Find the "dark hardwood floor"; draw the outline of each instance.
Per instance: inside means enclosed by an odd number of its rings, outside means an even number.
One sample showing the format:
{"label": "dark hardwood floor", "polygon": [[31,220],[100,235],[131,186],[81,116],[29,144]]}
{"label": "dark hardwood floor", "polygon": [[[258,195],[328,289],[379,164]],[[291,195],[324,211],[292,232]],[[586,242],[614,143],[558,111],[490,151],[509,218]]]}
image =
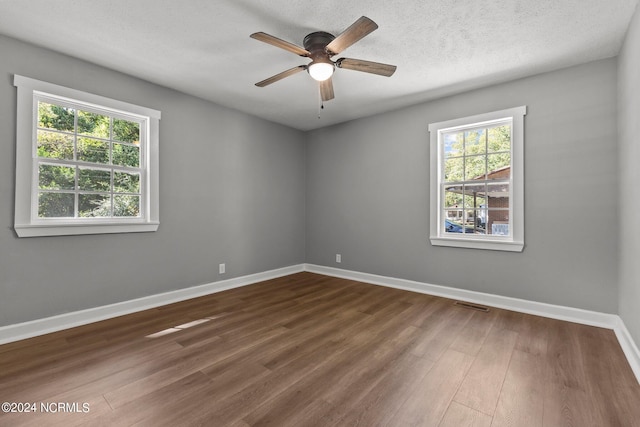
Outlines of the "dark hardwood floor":
{"label": "dark hardwood floor", "polygon": [[[101,426],[171,426],[188,425],[223,426],[531,426],[640,426],[640,388],[612,331],[498,309],[486,313],[454,305],[451,300],[308,273],[302,273],[43,336],[0,346],[0,402],[35,403],[37,413],[0,413],[0,426],[96,425]],[[43,414],[42,405],[57,412]]]}

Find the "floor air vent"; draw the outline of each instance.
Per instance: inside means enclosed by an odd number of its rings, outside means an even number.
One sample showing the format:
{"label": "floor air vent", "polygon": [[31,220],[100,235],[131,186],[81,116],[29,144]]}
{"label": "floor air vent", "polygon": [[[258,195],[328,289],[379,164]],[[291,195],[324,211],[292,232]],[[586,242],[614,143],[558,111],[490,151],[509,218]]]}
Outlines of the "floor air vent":
{"label": "floor air vent", "polygon": [[462,307],[471,309],[484,312],[489,312],[489,308],[488,307],[476,304],[463,301],[455,301],[454,304],[455,305]]}

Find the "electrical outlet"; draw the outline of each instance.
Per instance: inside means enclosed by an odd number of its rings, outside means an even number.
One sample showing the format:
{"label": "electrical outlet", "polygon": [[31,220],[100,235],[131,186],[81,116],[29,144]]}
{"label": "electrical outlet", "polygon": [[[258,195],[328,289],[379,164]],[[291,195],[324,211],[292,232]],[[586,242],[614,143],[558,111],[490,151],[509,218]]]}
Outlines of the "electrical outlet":
{"label": "electrical outlet", "polygon": [[341,254],[336,254],[336,263],[341,263]]}
{"label": "electrical outlet", "polygon": [[219,264],[219,274],[224,274],[226,270],[225,264],[224,263],[220,263],[222,264]]}

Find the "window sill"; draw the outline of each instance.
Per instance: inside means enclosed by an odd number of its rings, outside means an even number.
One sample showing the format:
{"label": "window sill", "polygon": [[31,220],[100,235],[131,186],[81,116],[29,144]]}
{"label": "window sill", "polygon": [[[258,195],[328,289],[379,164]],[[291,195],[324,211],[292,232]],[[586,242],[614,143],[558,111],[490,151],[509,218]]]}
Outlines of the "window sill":
{"label": "window sill", "polygon": [[432,236],[430,238],[432,246],[441,246],[465,248],[503,251],[518,252],[522,252],[524,247],[524,242],[520,241],[502,240],[478,240],[444,237],[436,237]]}
{"label": "window sill", "polygon": [[159,226],[159,222],[144,222],[146,223],[124,224],[120,223],[86,224],[53,225],[43,224],[33,224],[15,225],[15,229],[18,237],[32,237],[49,236],[72,235],[99,234],[122,233],[147,232],[153,232],[157,230]]}

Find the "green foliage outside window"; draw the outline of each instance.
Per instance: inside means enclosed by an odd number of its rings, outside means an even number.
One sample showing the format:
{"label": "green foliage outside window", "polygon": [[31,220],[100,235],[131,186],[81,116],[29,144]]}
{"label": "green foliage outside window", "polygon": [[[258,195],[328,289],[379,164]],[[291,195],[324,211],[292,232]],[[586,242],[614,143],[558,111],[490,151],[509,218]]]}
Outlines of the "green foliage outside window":
{"label": "green foliage outside window", "polygon": [[466,207],[477,205],[486,203],[481,191],[479,196],[462,195],[462,184],[466,182],[466,188],[476,187],[472,182],[490,179],[491,174],[511,165],[511,127],[508,123],[500,126],[459,131],[445,134],[444,139],[444,183],[459,183],[455,190],[445,192],[445,207],[457,207],[462,208],[463,200]]}
{"label": "green foliage outside window", "polygon": [[510,155],[511,134],[509,124],[486,129],[486,128],[455,132],[445,136],[445,182],[457,182],[476,179],[484,179],[485,175],[510,165],[511,160]]}
{"label": "green foliage outside window", "polygon": [[[140,168],[140,123],[96,113],[40,101],[38,107],[37,154],[39,158],[63,161],[83,162],[79,164],[41,163],[38,168],[39,206],[39,217],[74,217],[74,205],[78,203],[78,217],[136,217],[140,215],[140,174],[135,172],[128,173],[110,169],[109,165],[133,168]],[[76,192],[90,192],[77,194],[76,203]]]}

